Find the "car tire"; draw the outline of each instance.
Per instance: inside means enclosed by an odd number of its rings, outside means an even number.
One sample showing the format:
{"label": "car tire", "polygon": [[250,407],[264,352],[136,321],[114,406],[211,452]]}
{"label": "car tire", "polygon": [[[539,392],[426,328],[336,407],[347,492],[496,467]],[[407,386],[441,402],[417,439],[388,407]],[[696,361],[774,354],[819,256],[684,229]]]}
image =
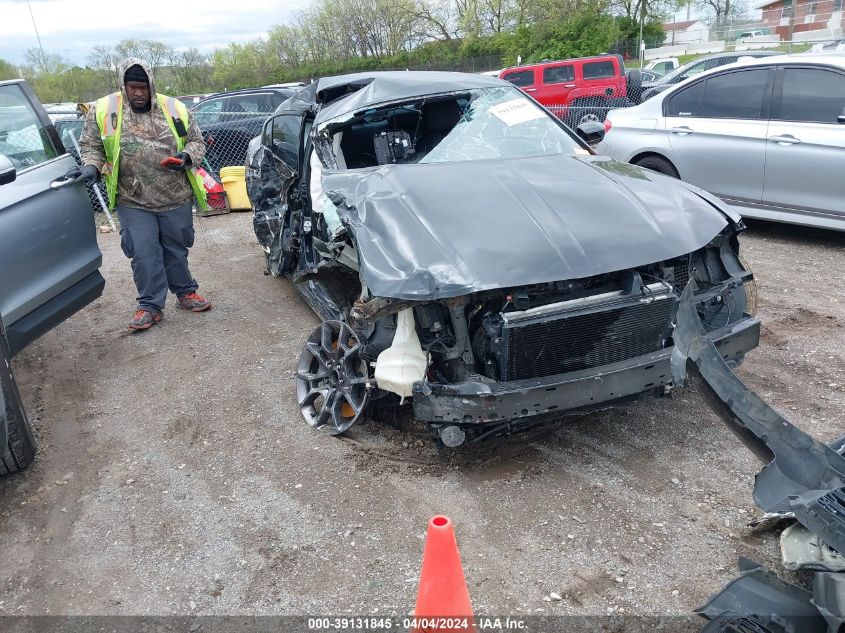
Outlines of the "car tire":
{"label": "car tire", "polygon": [[603,122],[606,118],[609,108],[607,102],[602,98],[601,105],[597,105],[595,101],[585,100],[574,100],[568,107],[566,122],[568,126],[574,130],[582,123],[588,121],[594,121]]}
{"label": "car tire", "polygon": [[7,440],[0,459],[0,476],[5,476],[23,470],[33,461],[36,453],[36,448],[34,440],[18,390],[13,377],[8,379],[0,375],[0,381],[7,419]]}
{"label": "car tire", "polygon": [[662,157],[653,155],[641,158],[633,163],[639,166],[678,179],[679,175],[672,163]]}
{"label": "car tire", "polygon": [[639,103],[640,98],[643,91],[642,84],[642,75],[640,69],[631,69],[626,76],[626,93],[628,100],[635,104]]}

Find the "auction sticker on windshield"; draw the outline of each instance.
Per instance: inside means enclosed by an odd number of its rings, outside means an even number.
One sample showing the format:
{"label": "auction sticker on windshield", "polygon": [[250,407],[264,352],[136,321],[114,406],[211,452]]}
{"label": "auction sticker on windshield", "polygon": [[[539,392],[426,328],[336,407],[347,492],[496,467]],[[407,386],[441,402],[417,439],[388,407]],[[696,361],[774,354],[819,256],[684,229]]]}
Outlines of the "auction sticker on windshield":
{"label": "auction sticker on windshield", "polygon": [[546,116],[542,110],[529,101],[524,99],[516,98],[490,107],[489,112],[493,114],[507,125],[511,126],[542,118]]}

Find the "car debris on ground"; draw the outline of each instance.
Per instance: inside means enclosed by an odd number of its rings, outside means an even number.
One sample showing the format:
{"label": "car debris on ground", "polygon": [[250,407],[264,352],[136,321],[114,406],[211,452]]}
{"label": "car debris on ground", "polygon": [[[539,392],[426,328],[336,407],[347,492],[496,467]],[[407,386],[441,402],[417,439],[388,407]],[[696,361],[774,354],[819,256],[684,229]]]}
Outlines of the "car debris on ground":
{"label": "car debris on ground", "polygon": [[780,633],[826,631],[838,633],[845,619],[845,561],[839,552],[845,552],[845,458],[842,454],[845,437],[828,446],[805,433],[787,420],[742,383],[707,336],[695,305],[694,281],[690,281],[680,297],[674,331],[673,372],[677,384],[683,384],[686,379],[703,393],[706,401],[728,427],[765,465],[755,479],[753,499],[764,513],[798,521],[782,533],[781,544],[785,567],[817,570],[812,594],[783,582],[746,561],[740,564],[741,575],[699,611],[711,621],[704,631],[753,631]]}

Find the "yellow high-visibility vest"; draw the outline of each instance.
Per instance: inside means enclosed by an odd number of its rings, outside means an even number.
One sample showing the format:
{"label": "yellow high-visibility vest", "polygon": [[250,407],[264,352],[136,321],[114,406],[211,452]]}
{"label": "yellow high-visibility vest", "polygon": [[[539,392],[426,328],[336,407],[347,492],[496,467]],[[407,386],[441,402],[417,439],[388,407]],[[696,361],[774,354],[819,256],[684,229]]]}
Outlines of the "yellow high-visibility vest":
{"label": "yellow high-visibility vest", "polygon": [[[96,101],[96,118],[106,157],[106,161],[102,169],[102,175],[105,181],[109,208],[114,210],[117,191],[123,97],[122,92],[115,92]],[[156,97],[167,122],[176,140],[177,152],[184,150],[189,123],[189,113],[184,104],[174,98],[157,93]],[[207,210],[206,192],[202,177],[196,172],[196,165],[185,172],[201,210]],[[182,121],[185,132],[184,137],[178,133],[175,121],[178,119]]]}

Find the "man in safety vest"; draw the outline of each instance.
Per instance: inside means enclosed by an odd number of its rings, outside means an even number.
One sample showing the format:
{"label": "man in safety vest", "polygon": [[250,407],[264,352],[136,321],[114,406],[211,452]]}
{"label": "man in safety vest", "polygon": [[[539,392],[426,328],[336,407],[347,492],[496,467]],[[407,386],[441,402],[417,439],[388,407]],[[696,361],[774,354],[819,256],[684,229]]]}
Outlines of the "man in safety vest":
{"label": "man in safety vest", "polygon": [[183,104],[174,98],[155,93],[151,70],[142,60],[128,59],[122,66],[120,73],[123,90],[99,99],[88,112],[80,142],[82,166],[69,173],[80,181],[93,182],[101,173],[105,181],[109,207],[116,210],[121,224],[121,246],[126,256],[130,258],[138,297],[137,309],[129,324],[130,330],[145,330],[161,320],[168,289],[175,294],[179,307],[199,313],[211,308],[211,303],[197,293],[198,285],[188,267],[188,250],[194,243],[192,204],[195,197],[200,208],[207,208],[203,183],[195,168],[204,159],[205,147],[199,128]]}

